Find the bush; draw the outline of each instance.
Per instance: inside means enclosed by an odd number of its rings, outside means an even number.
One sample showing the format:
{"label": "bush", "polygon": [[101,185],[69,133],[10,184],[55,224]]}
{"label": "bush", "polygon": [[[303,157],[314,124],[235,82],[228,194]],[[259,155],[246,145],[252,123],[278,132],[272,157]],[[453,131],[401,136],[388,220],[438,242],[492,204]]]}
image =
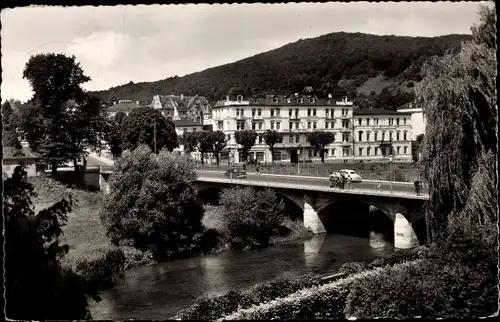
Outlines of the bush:
{"label": "bush", "polygon": [[319,285],[322,283],[320,277],[306,276],[299,277],[290,279],[284,278],[277,279],[269,282],[256,285],[244,292],[236,291],[231,291],[220,296],[211,298],[203,297],[197,300],[191,307],[181,311],[177,314],[176,318],[180,319],[201,320],[214,320],[230,314],[242,308],[247,308],[253,305],[273,300],[277,298],[287,296],[301,289]]}
{"label": "bush", "polygon": [[89,282],[95,283],[103,288],[114,286],[116,276],[124,270],[125,262],[125,256],[123,251],[119,248],[112,248],[97,258],[90,259],[84,258],[79,259],[76,264],[76,273]]}
{"label": "bush", "polygon": [[178,256],[184,256],[197,247],[195,237],[203,231],[201,221],[203,214],[203,209],[197,200],[194,182],[196,176],[192,162],[182,156],[163,151],[158,155],[154,155],[146,146],[142,146],[132,152],[126,151],[122,157],[116,163],[116,168],[110,179],[111,192],[106,197],[101,208],[100,217],[107,234],[114,244],[126,244],[144,251],[150,251],[156,259],[164,259]]}
{"label": "bush", "polygon": [[257,191],[250,186],[245,188],[234,188],[226,189],[221,193],[220,200],[222,207],[222,216],[225,227],[224,229],[230,240],[231,246],[238,249],[243,249],[256,247],[267,246],[271,236],[277,234],[284,217],[284,205],[283,201],[279,201],[274,191],[268,189],[263,191]]}
{"label": "bush", "polygon": [[345,319],[344,306],[349,290],[349,286],[355,280],[380,273],[384,268],[379,268],[374,270],[360,273],[326,284],[303,289],[289,295],[285,297],[276,299],[267,303],[262,303],[247,308],[243,308],[229,315],[222,318],[221,320],[237,320],[246,319],[267,320],[272,319],[287,320],[291,319],[295,320],[302,319]]}
{"label": "bush", "polygon": [[217,297],[209,298],[204,297],[200,299],[193,305],[189,308],[182,310],[176,315],[176,319],[187,320],[201,320],[212,321],[235,311],[240,308],[246,308],[254,304],[250,298],[238,291],[231,291],[223,295]]}
{"label": "bush", "polygon": [[395,252],[384,255],[377,258],[367,265],[366,268],[369,269],[375,268],[377,267],[392,266],[406,262],[415,260],[421,258],[422,254],[421,252],[422,248],[421,247],[413,249],[404,249],[396,250]]}
{"label": "bush", "polygon": [[148,251],[142,251],[132,247],[122,247],[124,254],[125,258],[124,267],[125,270],[135,266],[148,265],[156,263],[153,256],[152,252]]}
{"label": "bush", "polygon": [[366,263],[362,262],[349,262],[343,264],[338,271],[338,273],[341,273],[348,274],[348,275],[361,272],[365,270],[367,266]]}

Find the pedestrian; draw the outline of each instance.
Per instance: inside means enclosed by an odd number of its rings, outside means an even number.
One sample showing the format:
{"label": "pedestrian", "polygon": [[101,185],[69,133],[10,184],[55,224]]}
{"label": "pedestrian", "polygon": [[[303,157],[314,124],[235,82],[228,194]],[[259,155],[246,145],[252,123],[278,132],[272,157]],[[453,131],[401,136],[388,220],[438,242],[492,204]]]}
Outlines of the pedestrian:
{"label": "pedestrian", "polygon": [[351,189],[351,177],[350,174],[347,178],[347,189]]}
{"label": "pedestrian", "polygon": [[257,161],[256,170],[257,174],[261,173],[259,171],[260,164],[260,161]]}
{"label": "pedestrian", "polygon": [[335,183],[334,185],[334,177],[333,172],[330,172],[329,177],[330,183],[330,187],[334,187]]}
{"label": "pedestrian", "polygon": [[377,186],[377,190],[380,191],[381,187],[381,182],[379,179],[379,182]]}
{"label": "pedestrian", "polygon": [[341,174],[341,180],[340,185],[341,183],[341,189],[345,189],[345,186],[346,180],[345,176],[342,172]]}
{"label": "pedestrian", "polygon": [[415,188],[415,193],[418,195],[420,195],[420,184],[419,180],[415,180],[414,184]]}
{"label": "pedestrian", "polygon": [[246,163],[243,163],[243,171],[247,172],[246,171]]}

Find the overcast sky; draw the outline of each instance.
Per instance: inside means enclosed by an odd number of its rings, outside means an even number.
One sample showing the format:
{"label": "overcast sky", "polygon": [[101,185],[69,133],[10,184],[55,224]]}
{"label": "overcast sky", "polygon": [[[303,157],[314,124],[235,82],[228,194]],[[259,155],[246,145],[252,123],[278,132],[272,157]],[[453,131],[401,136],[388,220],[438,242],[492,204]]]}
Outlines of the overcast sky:
{"label": "overcast sky", "polygon": [[277,4],[197,5],[176,5],[93,7],[30,7],[1,10],[2,77],[1,92],[3,100],[11,98],[27,101],[32,95],[28,82],[22,78],[23,67],[32,54],[47,52],[63,53],[75,56],[92,81],[83,86],[88,90],[103,89],[130,82],[153,81],[176,75],[181,76],[208,68],[232,62],[294,42],[300,39],[310,38],[333,32],[359,32],[383,35],[435,36],[455,33],[470,34],[470,26],[477,21],[478,2],[455,2],[374,3],[366,2],[340,3],[325,3]]}

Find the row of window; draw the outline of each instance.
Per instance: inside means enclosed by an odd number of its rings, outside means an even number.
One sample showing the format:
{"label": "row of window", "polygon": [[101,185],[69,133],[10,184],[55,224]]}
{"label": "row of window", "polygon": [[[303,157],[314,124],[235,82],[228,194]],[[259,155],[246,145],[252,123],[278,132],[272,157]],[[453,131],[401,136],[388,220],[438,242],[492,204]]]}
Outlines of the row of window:
{"label": "row of window", "polygon": [[[368,147],[364,148],[359,146],[358,151],[358,155],[361,156],[371,156],[372,151],[372,147]],[[389,152],[390,148],[382,147],[373,147],[373,151],[375,156],[377,156],[380,149],[381,155],[386,155],[386,152]],[[401,150],[401,146],[397,146],[395,151],[393,148],[392,151],[395,155],[400,155],[402,151],[405,156],[408,152],[408,147],[404,145],[403,150]]]}
{"label": "row of window", "polygon": [[[363,135],[363,131],[359,131],[358,134],[358,141],[360,142],[364,141],[362,139]],[[366,141],[370,141],[371,137],[371,132],[367,130],[366,135]],[[382,130],[381,135],[381,141],[385,141],[386,136],[386,132]],[[379,136],[379,132],[374,132],[374,141],[378,141]],[[407,139],[408,131],[405,130],[403,133],[403,140],[406,141]],[[400,141],[400,131],[396,131],[396,141]],[[389,141],[393,141],[393,133],[395,132],[390,131],[389,134]]]}
{"label": "row of window", "polygon": [[[388,121],[389,121],[389,125],[394,125],[394,120],[396,120],[396,125],[400,125],[400,119],[401,118],[389,118]],[[373,125],[379,125],[379,118],[373,118]],[[365,124],[364,125],[369,126],[370,126],[370,118],[366,118],[365,120]],[[363,118],[358,118],[358,124],[359,126],[363,125],[363,120]],[[407,118],[405,117],[403,118],[402,119],[402,123],[401,125],[406,125],[407,123]]]}
{"label": "row of window", "polygon": [[[288,109],[288,116],[291,118],[299,118],[299,109]],[[272,117],[276,116],[280,116],[280,108],[271,108],[270,111],[270,116]],[[262,109],[251,109],[252,117],[258,116],[262,116]],[[334,109],[326,109],[325,114],[326,118],[334,118]],[[307,109],[307,116],[317,116],[317,109]],[[236,116],[244,116],[244,109],[236,109]],[[348,116],[349,112],[349,109],[342,109],[341,114],[343,117]],[[331,110],[331,115],[330,113]],[[399,125],[399,120],[398,123]]]}
{"label": "row of window", "polygon": [[[279,97],[273,97],[272,100],[273,103],[280,103]],[[309,103],[315,103],[316,101],[315,97],[309,97],[308,100]],[[244,101],[243,100],[243,96],[242,95],[238,95],[237,97],[237,101],[240,102]],[[287,103],[292,103],[292,101],[291,97],[287,97],[284,101]],[[300,97],[297,99],[298,103],[304,103],[304,98],[302,97]],[[334,101],[332,99],[328,99],[330,100],[327,100],[327,104],[332,104]],[[342,100],[344,103],[348,101],[347,97],[343,97]],[[254,99],[254,103],[259,103],[259,101],[258,99]]]}

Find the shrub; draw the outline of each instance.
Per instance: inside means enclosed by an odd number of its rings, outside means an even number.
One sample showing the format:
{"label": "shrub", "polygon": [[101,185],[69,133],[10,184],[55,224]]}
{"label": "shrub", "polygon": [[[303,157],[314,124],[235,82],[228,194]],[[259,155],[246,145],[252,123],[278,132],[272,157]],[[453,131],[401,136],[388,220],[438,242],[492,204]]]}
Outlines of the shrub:
{"label": "shrub", "polygon": [[274,319],[284,320],[295,319],[345,319],[344,306],[349,290],[350,284],[355,280],[383,272],[384,268],[380,268],[373,270],[360,273],[326,284],[303,289],[284,297],[273,300],[267,303],[262,303],[247,308],[243,308],[225,317],[219,320],[228,320],[251,319],[263,320]]}
{"label": "shrub", "polygon": [[176,318],[181,319],[204,320],[214,320],[230,314],[242,308],[247,308],[253,305],[273,300],[277,298],[287,296],[301,289],[319,285],[322,283],[320,277],[306,276],[297,277],[289,279],[285,278],[280,278],[269,282],[256,285],[244,292],[236,291],[231,291],[220,296],[211,298],[203,297],[197,300],[191,307],[181,311],[177,314]]}
{"label": "shrub", "polygon": [[220,200],[222,207],[222,215],[225,226],[225,233],[229,236],[231,244],[233,248],[242,249],[263,246],[267,246],[271,236],[278,233],[278,230],[283,220],[284,212],[284,205],[283,201],[279,201],[274,191],[267,189],[262,191],[258,191],[251,187],[244,188],[234,188],[226,189],[221,193]]}
{"label": "shrub", "polygon": [[196,197],[196,190],[193,184],[196,176],[192,162],[182,156],[163,151],[157,156],[152,154],[148,147],[142,146],[132,152],[126,151],[116,163],[116,168],[110,179],[111,192],[106,197],[101,208],[100,217],[107,234],[114,244],[124,243],[144,251],[150,251],[156,259],[170,258],[191,252],[191,248],[196,247],[195,236],[203,231],[201,221],[203,214],[203,210]]}
{"label": "shrub", "polygon": [[122,247],[124,254],[125,258],[124,267],[125,270],[135,266],[148,265],[156,263],[153,256],[152,252],[148,251],[142,251],[132,247]]}
{"label": "shrub", "polygon": [[103,288],[114,286],[116,276],[124,270],[125,262],[125,256],[123,251],[119,248],[112,248],[109,249],[99,257],[91,259],[83,258],[79,259],[76,264],[76,273],[90,282],[95,283]]}
{"label": "shrub", "polygon": [[307,275],[294,278],[280,278],[269,282],[256,285],[248,290],[248,295],[252,298],[254,303],[262,303],[273,300],[277,298],[284,297],[297,291],[301,289],[307,288],[321,284],[321,278],[317,276],[309,276]]}
{"label": "shrub", "polygon": [[366,269],[366,263],[362,262],[349,262],[343,264],[338,271],[338,273],[352,274],[361,272]]}
{"label": "shrub", "polygon": [[369,269],[378,267],[391,266],[402,263],[415,260],[422,257],[420,252],[421,248],[417,249],[404,249],[396,250],[395,252],[384,255],[377,258],[367,265],[366,268]]}
{"label": "shrub", "polygon": [[230,314],[240,308],[245,308],[250,307],[253,303],[250,297],[247,296],[238,291],[230,291],[223,295],[211,298],[204,297],[200,299],[193,305],[189,308],[182,310],[176,315],[176,319],[187,320],[203,320],[212,321],[220,317]]}

